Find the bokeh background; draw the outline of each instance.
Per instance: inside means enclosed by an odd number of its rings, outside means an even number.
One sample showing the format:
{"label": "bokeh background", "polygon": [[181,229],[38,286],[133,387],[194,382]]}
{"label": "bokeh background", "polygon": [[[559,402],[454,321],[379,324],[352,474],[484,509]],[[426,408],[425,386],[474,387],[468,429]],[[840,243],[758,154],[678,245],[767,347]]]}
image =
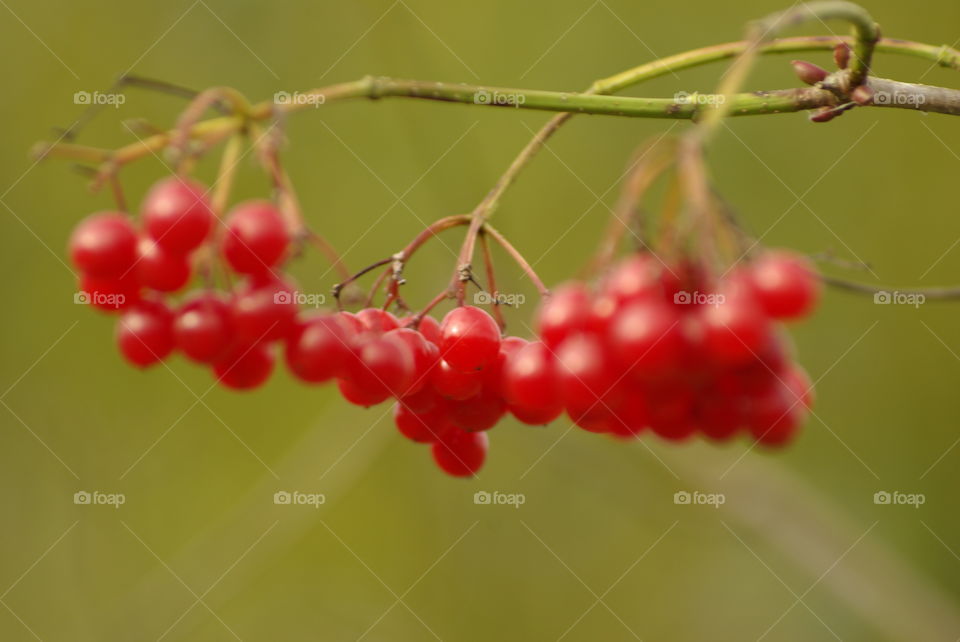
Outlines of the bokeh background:
{"label": "bokeh background", "polygon": [[[73,302],[75,278],[63,260],[66,238],[79,218],[112,202],[63,162],[32,163],[27,148],[80,116],[74,92],[104,90],[125,70],[195,88],[228,84],[256,100],[369,74],[569,90],[649,59],[740,37],[745,22],[782,6],[771,2],[657,4],[611,0],[457,3],[417,0],[338,2],[4,0],[0,9],[0,123],[0,261],[5,312],[0,323],[0,640],[188,640],[954,640],[960,637],[960,524],[957,498],[960,430],[960,302],[881,307],[868,297],[828,291],[816,318],[791,329],[801,361],[819,383],[817,412],[793,447],[773,454],[749,452],[747,443],[665,445],[651,438],[628,444],[573,430],[562,421],[541,430],[506,421],[494,430],[488,463],[476,481],[453,480],[436,471],[427,452],[396,435],[386,407],[363,410],[346,405],[329,387],[307,389],[279,370],[266,387],[248,395],[211,388],[211,376],[179,359],[142,373],[125,366],[113,346],[111,320]],[[930,285],[960,282],[959,118],[863,108],[816,127],[801,114],[735,120],[710,150],[711,170],[724,193],[764,243],[869,262],[873,271],[825,270],[873,283]],[[284,156],[311,223],[337,246],[354,269],[391,253],[431,220],[473,207],[547,114],[386,99],[330,105],[292,118]],[[551,284],[569,277],[594,250],[631,152],[645,138],[690,124],[579,116],[553,140],[505,199],[496,221]],[[876,0],[868,4],[887,35],[940,44],[960,39],[960,4],[946,0],[915,3]],[[107,109],[80,137],[88,145],[117,146],[134,140],[120,121],[137,117],[168,127],[184,104],[177,98],[133,90],[122,107]],[[461,232],[451,232],[410,265],[406,298],[421,305],[446,283]],[[960,76],[920,61],[879,54],[874,70],[884,76],[958,87]],[[716,65],[653,81],[630,92],[651,97],[712,88],[724,67]],[[525,294],[528,302],[509,315],[514,331],[523,335],[536,301],[529,283],[501,256],[501,290]],[[132,203],[168,169],[151,157],[125,170],[122,180]],[[292,267],[304,290],[325,293],[335,280],[320,256],[309,255]],[[766,57],[751,78],[751,88],[795,86],[786,57]],[[267,196],[268,183],[249,156],[241,169],[235,197]],[[274,505],[279,490],[325,494],[320,508]],[[723,507],[675,505],[674,492],[725,493]],[[475,505],[476,491],[524,494],[523,507]],[[120,508],[74,504],[77,491],[124,494]],[[875,505],[877,491],[924,494],[921,507]],[[795,34],[828,32],[816,24]]]}

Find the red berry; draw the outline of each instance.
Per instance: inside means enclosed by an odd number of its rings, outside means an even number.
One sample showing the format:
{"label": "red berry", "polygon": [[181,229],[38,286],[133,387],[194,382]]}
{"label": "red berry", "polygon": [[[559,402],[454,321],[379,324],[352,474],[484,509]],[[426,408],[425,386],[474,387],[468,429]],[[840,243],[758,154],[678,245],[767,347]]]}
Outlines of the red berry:
{"label": "red berry", "polygon": [[495,320],[482,309],[470,306],[461,306],[452,310],[445,316],[441,326],[441,341],[440,348],[442,357],[456,370],[468,371],[481,369],[494,361],[499,353],[500,337],[500,330]]}
{"label": "red berry", "polygon": [[351,342],[354,333],[339,315],[322,315],[305,320],[293,331],[287,342],[285,353],[287,363],[292,373],[303,381],[311,383],[323,382],[343,374],[348,363],[352,356]]}
{"label": "red berry", "polygon": [[815,306],[819,297],[820,287],[813,264],[806,258],[792,253],[775,251],[762,254],[750,267],[751,280],[758,302],[770,317],[778,319],[798,319],[809,315]]}
{"label": "red berry", "polygon": [[464,372],[454,369],[445,361],[441,359],[434,368],[431,374],[431,385],[438,394],[449,399],[459,400],[466,399],[475,395],[480,391],[484,381],[480,372]]}
{"label": "red berry", "polygon": [[141,217],[147,232],[160,246],[171,252],[185,254],[197,248],[207,237],[213,225],[214,219],[206,194],[205,188],[197,182],[176,176],[157,181],[146,195],[141,208]]}
{"label": "red berry", "polygon": [[72,262],[84,273],[97,278],[107,279],[124,277],[137,260],[137,234],[132,224],[123,213],[106,212],[89,216],[79,223],[74,230],[69,241],[69,252]]}
{"label": "red berry", "polygon": [[358,405],[370,406],[382,402],[392,395],[397,396],[409,387],[413,377],[415,365],[413,354],[404,341],[395,336],[367,336],[357,350],[356,358],[349,360],[344,378],[348,385],[340,387],[342,393],[345,389],[353,395],[347,400],[354,403],[358,400],[364,401]]}
{"label": "red berry", "polygon": [[619,302],[631,302],[651,297],[655,295],[659,296],[662,291],[660,276],[664,270],[661,261],[648,252],[631,256],[619,264],[604,280],[601,288],[603,293],[612,297]]}
{"label": "red berry", "polygon": [[763,311],[747,290],[738,284],[728,284],[728,287],[723,287],[718,294],[717,303],[700,307],[699,316],[703,333],[703,347],[707,354],[719,363],[732,364],[741,363],[755,358],[768,345],[771,330],[769,322]]}
{"label": "red berry", "polygon": [[137,277],[143,286],[157,291],[170,292],[181,289],[189,280],[191,273],[191,266],[187,256],[167,250],[157,242],[149,238],[141,238],[138,245],[139,258],[136,263],[136,271]]}
{"label": "red berry", "polygon": [[550,416],[556,417],[563,409],[563,400],[560,389],[560,379],[555,357],[542,342],[532,342],[507,356],[502,375],[503,394],[515,415],[540,418]]}
{"label": "red berry", "polygon": [[612,319],[608,340],[611,353],[626,368],[651,378],[677,367],[684,353],[686,342],[681,318],[675,307],[656,299],[650,299],[633,303],[618,311]]}
{"label": "red berry", "polygon": [[285,337],[293,330],[298,307],[295,297],[296,287],[280,279],[269,279],[264,282],[252,281],[241,286],[235,294],[231,302],[232,321],[239,341],[248,344],[266,340],[273,340]]}
{"label": "red berry", "polygon": [[506,411],[506,404],[502,397],[494,392],[483,388],[477,395],[465,400],[450,402],[447,411],[450,422],[459,428],[468,431],[481,431],[490,429],[497,424]]}
{"label": "red berry", "polygon": [[145,300],[135,305],[125,312],[118,320],[116,328],[116,339],[120,352],[127,361],[140,368],[146,367],[163,360],[171,353],[174,347],[173,324],[173,314],[164,303],[154,300]]}
{"label": "red berry", "polygon": [[225,233],[222,246],[224,255],[229,264],[238,273],[255,275],[269,273],[284,255],[290,240],[285,221],[275,206],[266,201],[249,201],[235,206],[227,217]]}
{"label": "red berry", "polygon": [[440,434],[451,429],[448,422],[441,412],[435,412],[415,413],[401,402],[394,405],[394,421],[400,433],[405,437],[415,442],[422,443],[431,443],[437,440]]}
{"label": "red berry", "polygon": [[557,287],[543,303],[538,311],[536,318],[536,329],[539,336],[544,343],[552,348],[556,348],[567,337],[586,328],[590,317],[590,295],[586,287],[582,283],[572,282]]}
{"label": "red berry", "polygon": [[87,304],[106,312],[114,313],[129,307],[140,301],[140,285],[132,271],[125,276],[120,278],[106,279],[94,277],[87,274],[81,274],[79,281],[79,290],[74,297],[77,302]]}
{"label": "red berry", "polygon": [[387,311],[376,308],[365,308],[356,313],[355,317],[364,327],[368,331],[378,333],[384,333],[399,327],[399,323],[395,316]]}
{"label": "red berry", "polygon": [[233,334],[229,306],[223,298],[211,291],[199,293],[190,297],[179,310],[174,321],[174,335],[177,348],[189,358],[200,363],[212,363],[225,353],[233,340]]}
{"label": "red berry", "polygon": [[414,394],[420,390],[430,382],[431,373],[439,360],[439,351],[437,347],[425,339],[420,333],[408,328],[398,328],[388,332],[387,335],[401,340],[407,345],[413,357],[414,368],[409,386],[402,391],[402,397]]}
{"label": "red berry", "polygon": [[454,428],[443,432],[439,440],[433,443],[431,449],[434,460],[440,469],[449,475],[457,477],[469,477],[475,475],[483,465],[489,445],[489,440],[486,432],[468,432]]}
{"label": "red berry", "polygon": [[275,359],[269,345],[264,343],[259,343],[251,345],[236,344],[229,349],[226,355],[215,362],[213,372],[219,383],[229,388],[240,390],[252,389],[260,386],[267,381],[273,369]]}
{"label": "red berry", "polygon": [[559,347],[557,354],[560,388],[565,404],[571,408],[583,408],[599,402],[607,396],[619,376],[613,368],[600,340],[592,334],[579,334],[570,338]]}

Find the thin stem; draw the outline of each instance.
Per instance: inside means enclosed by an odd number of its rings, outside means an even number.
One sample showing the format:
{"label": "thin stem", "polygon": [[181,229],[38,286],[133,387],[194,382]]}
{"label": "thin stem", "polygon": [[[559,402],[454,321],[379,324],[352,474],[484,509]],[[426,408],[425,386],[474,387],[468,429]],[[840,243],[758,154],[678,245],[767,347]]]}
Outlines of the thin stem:
{"label": "thin stem", "polygon": [[820,274],[820,279],[826,284],[839,289],[862,294],[886,294],[895,293],[903,295],[921,296],[926,299],[936,299],[943,300],[960,299],[960,286],[950,286],[906,289],[889,286],[877,286],[838,278]]}
{"label": "thin stem", "polygon": [[537,289],[541,297],[549,296],[549,291],[532,267],[515,247],[498,231],[487,222],[482,229],[496,241],[497,241],[531,280]]}
{"label": "thin stem", "polygon": [[490,309],[501,331],[504,332],[506,328],[506,323],[504,319],[500,308],[493,261],[489,246],[487,239],[487,235],[481,232],[479,239],[485,267],[487,279],[487,291],[491,298],[489,304]]}

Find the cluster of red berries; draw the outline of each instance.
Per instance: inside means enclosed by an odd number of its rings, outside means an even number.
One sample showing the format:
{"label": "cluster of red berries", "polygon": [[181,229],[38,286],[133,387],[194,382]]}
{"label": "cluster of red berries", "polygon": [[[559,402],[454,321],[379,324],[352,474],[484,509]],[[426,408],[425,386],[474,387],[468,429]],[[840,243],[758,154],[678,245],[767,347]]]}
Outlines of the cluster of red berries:
{"label": "cluster of red berries", "polygon": [[666,440],[682,440],[698,432],[710,438],[723,441],[744,428],[761,444],[773,446],[788,442],[802,422],[813,401],[811,383],[805,372],[792,362],[788,343],[777,322],[805,318],[813,309],[819,296],[819,282],[811,264],[801,256],[771,250],[710,284],[706,271],[686,261],[669,267],[651,254],[637,254],[621,262],[593,289],[577,281],[559,287],[538,312],[537,329],[542,341],[526,346],[506,368],[508,402],[538,394],[541,411],[532,424],[557,416],[562,408],[576,425],[587,430],[629,437],[648,429]]}
{"label": "cluster of red berries", "polygon": [[[273,270],[284,258],[291,240],[285,220],[275,206],[265,201],[249,201],[236,205],[227,216],[222,234],[214,235],[215,219],[203,185],[187,179],[172,176],[153,185],[142,203],[139,229],[125,213],[109,212],[93,214],[77,225],[69,241],[69,254],[80,275],[78,299],[105,311],[120,314],[116,327],[116,341],[123,357],[138,368],[160,362],[177,349],[193,361],[210,366],[221,384],[234,388],[252,388],[266,381],[275,361],[269,344],[286,336],[298,312],[292,285]],[[215,251],[208,242],[212,237],[226,264],[242,279],[228,297],[210,288],[187,296],[179,306],[171,306],[165,296],[182,288],[190,281],[201,250]]]}
{"label": "cluster of red berries", "polygon": [[[802,421],[813,396],[807,375],[792,362],[776,321],[801,318],[812,311],[820,289],[812,268],[802,257],[771,251],[713,283],[706,271],[687,261],[667,267],[651,254],[637,254],[621,262],[594,287],[578,282],[561,285],[537,312],[537,341],[503,335],[496,321],[487,312],[472,306],[455,307],[439,322],[429,316],[401,318],[374,307],[354,313],[301,312],[297,292],[289,278],[277,272],[290,251],[291,233],[280,211],[268,201],[249,201],[234,206],[218,230],[203,185],[175,176],[158,182],[143,199],[139,228],[123,213],[99,213],[80,222],[70,239],[70,256],[81,273],[80,289],[93,306],[120,314],[115,335],[122,356],[137,367],[151,366],[176,351],[211,368],[218,382],[233,389],[252,389],[266,382],[274,368],[276,344],[281,345],[290,372],[311,385],[335,380],[344,399],[364,408],[395,399],[394,422],[404,437],[430,446],[436,465],[451,476],[471,476],[479,470],[486,457],[489,430],[508,413],[524,424],[545,425],[565,412],[576,425],[590,431],[632,438],[647,429],[666,439],[679,440],[698,432],[723,440],[744,427],[761,443],[775,445],[788,441]],[[197,263],[218,255],[241,279],[228,294],[209,288],[187,295],[178,306],[164,298],[187,285]]]}

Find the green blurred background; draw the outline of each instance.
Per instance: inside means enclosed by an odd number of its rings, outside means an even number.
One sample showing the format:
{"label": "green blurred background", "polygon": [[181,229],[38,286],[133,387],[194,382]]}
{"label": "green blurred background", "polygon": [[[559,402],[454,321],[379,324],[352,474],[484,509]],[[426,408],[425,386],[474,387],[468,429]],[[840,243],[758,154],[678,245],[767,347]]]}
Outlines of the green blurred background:
{"label": "green blurred background", "polygon": [[[608,0],[454,3],[420,0],[334,2],[5,0],[0,8],[3,145],[0,154],[0,260],[6,309],[0,329],[0,502],[0,640],[632,640],[954,640],[960,637],[960,521],[958,515],[960,336],[958,303],[879,307],[868,297],[828,292],[816,317],[792,329],[801,361],[819,382],[817,411],[794,446],[774,454],[748,452],[746,444],[668,446],[650,438],[628,445],[556,424],[540,430],[505,421],[493,431],[490,458],[477,481],[452,480],[437,472],[426,450],[401,440],[384,407],[362,410],[343,403],[330,388],[306,388],[280,371],[264,389],[243,396],[211,387],[211,376],[178,358],[141,374],[123,364],[112,343],[112,320],[73,303],[74,277],[63,261],[65,242],[76,220],[111,203],[62,161],[31,165],[29,146],[80,115],[74,92],[104,90],[124,70],[193,87],[232,85],[256,100],[369,74],[566,90],[659,56],[739,37],[746,21],[783,6],[768,2],[658,4]],[[725,195],[767,244],[869,261],[875,271],[851,274],[869,282],[929,285],[960,282],[959,118],[863,108],[827,125],[810,125],[803,114],[735,120],[711,149],[712,170]],[[357,268],[397,250],[433,218],[470,210],[547,115],[412,101],[332,104],[292,118],[284,157],[310,220]],[[507,196],[496,221],[550,284],[565,279],[590,255],[617,194],[617,180],[638,143],[679,123],[580,116],[556,137]],[[960,38],[960,4],[947,0],[913,3],[877,0],[868,5],[887,35],[947,45]],[[114,147],[133,140],[119,121],[140,116],[167,127],[184,105],[177,98],[134,90],[121,108],[104,110],[79,141]],[[445,284],[460,233],[451,232],[410,265],[406,297],[421,304]],[[878,75],[958,87],[960,76],[924,62],[881,55],[874,66]],[[713,88],[722,65],[655,80],[633,93],[650,97]],[[535,296],[525,279],[501,257],[500,290],[524,293],[529,303],[510,315],[514,331],[524,334]],[[751,78],[751,88],[795,86],[786,57],[766,57]],[[335,279],[319,256],[310,255],[293,268],[304,290],[326,292]],[[124,186],[133,203],[166,168],[152,157],[124,171]],[[268,184],[250,157],[241,170],[236,197],[267,195]],[[674,492],[725,493],[722,508],[676,505]],[[274,505],[278,490],[325,494],[322,507]],[[475,491],[523,493],[523,507],[475,505]],[[123,507],[75,505],[76,491],[125,494]],[[877,491],[923,493],[922,507],[876,505]],[[203,163],[200,175],[211,179],[214,163]],[[827,32],[816,24],[795,34]]]}

